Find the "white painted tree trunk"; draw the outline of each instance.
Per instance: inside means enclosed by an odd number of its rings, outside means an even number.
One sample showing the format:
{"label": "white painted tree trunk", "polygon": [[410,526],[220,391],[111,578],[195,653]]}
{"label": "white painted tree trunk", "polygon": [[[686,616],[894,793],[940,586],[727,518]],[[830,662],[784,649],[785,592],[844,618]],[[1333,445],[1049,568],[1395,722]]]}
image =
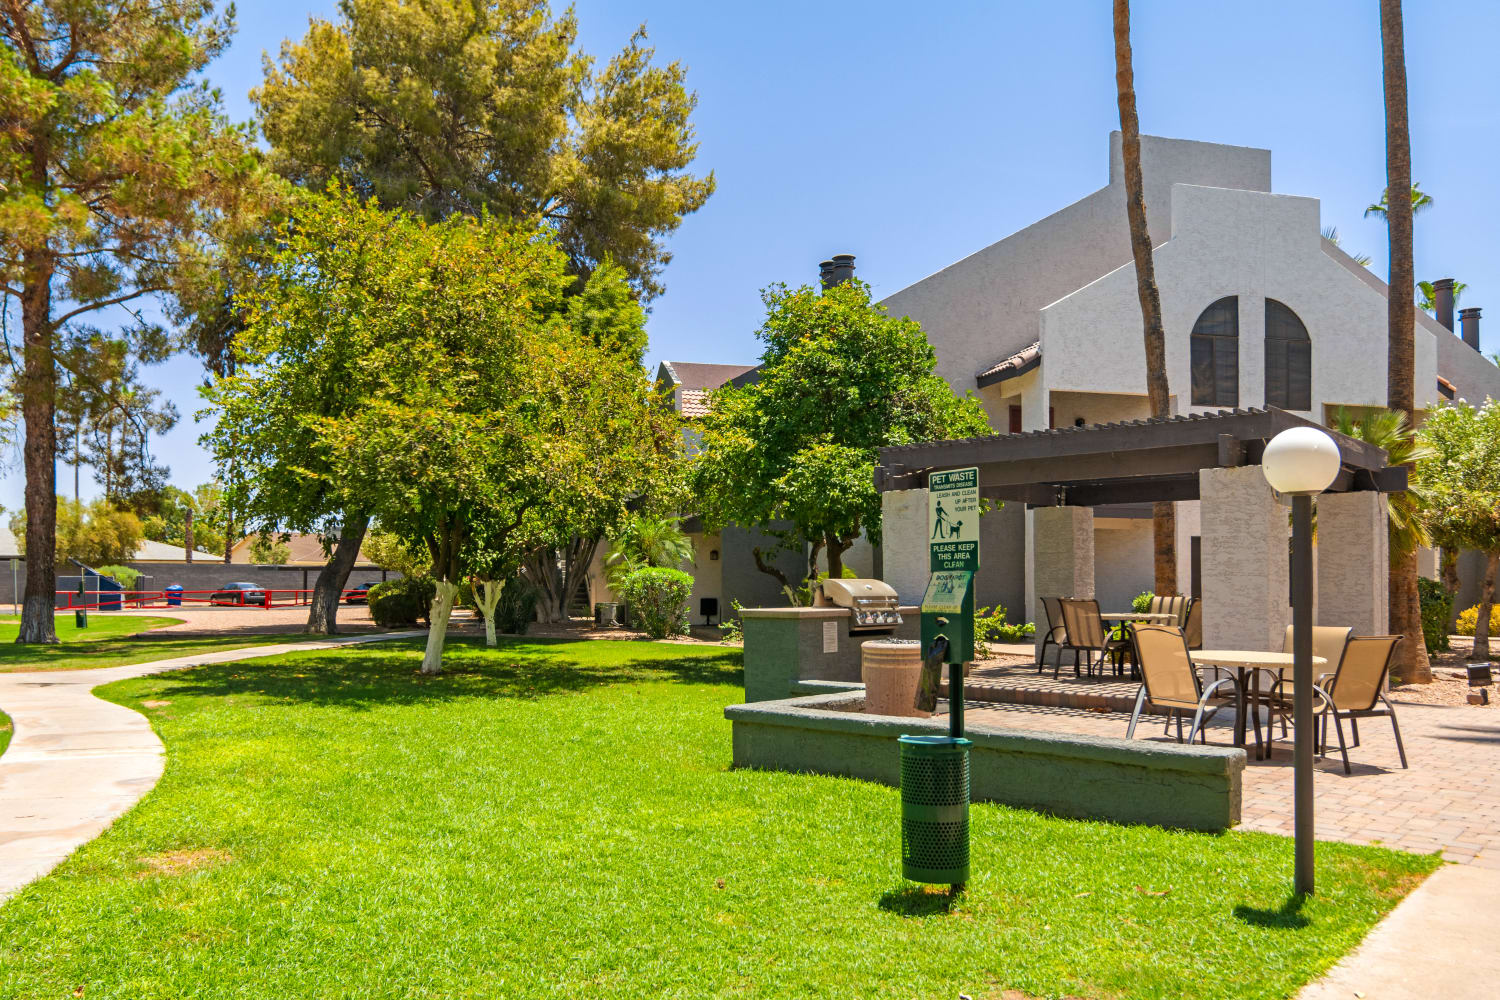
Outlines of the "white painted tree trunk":
{"label": "white painted tree trunk", "polygon": [[435,675],[441,673],[442,665],[442,654],[446,633],[455,599],[459,589],[457,585],[449,581],[441,580],[436,583],[436,592],[430,608],[430,627],[421,672],[425,675]]}
{"label": "white painted tree trunk", "polygon": [[495,611],[503,590],[504,581],[484,580],[481,585],[481,592],[476,596],[485,620],[486,636],[486,644],[488,648],[497,648],[497,631],[495,617]]}

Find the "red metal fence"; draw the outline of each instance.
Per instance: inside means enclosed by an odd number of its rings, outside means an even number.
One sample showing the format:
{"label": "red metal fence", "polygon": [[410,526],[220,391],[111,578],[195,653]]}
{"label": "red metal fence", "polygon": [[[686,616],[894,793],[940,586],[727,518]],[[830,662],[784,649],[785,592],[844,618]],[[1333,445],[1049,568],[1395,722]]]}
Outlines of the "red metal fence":
{"label": "red metal fence", "polygon": [[[225,590],[168,591],[164,590],[86,590],[81,594],[76,591],[56,591],[56,610],[110,610],[154,608],[200,605],[270,609],[274,607],[287,607],[311,604],[312,589],[265,589],[250,592]],[[363,604],[367,592],[363,590],[346,590],[340,593],[341,603],[354,596]]]}

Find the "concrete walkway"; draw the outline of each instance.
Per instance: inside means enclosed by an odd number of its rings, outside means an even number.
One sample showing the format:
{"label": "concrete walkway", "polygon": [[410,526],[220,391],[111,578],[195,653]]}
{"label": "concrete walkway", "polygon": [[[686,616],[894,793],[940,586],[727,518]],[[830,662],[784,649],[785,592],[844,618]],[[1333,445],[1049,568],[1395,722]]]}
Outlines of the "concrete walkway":
{"label": "concrete walkway", "polygon": [[13,739],[0,760],[0,901],[53,868],[75,849],[97,836],[155,785],[164,770],[164,748],[145,718],[135,711],[93,697],[92,689],[111,682],[189,667],[425,635],[421,630],[231,649],[138,664],[91,670],[33,672],[0,674],[0,707],[13,721]]}
{"label": "concrete walkway", "polygon": [[1363,943],[1331,969],[1327,975],[1300,991],[1297,1000],[1432,1000],[1488,1000],[1495,996],[1500,977],[1500,950],[1495,947],[1494,930],[1500,923],[1500,871],[1464,865],[1448,865],[1437,871],[1372,930]]}

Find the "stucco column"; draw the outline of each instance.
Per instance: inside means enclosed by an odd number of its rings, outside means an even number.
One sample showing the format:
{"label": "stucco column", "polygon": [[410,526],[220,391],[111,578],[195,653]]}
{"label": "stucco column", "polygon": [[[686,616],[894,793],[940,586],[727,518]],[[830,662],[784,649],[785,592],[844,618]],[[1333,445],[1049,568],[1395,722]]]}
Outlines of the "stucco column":
{"label": "stucco column", "polygon": [[1389,561],[1387,498],[1375,491],[1320,495],[1317,499],[1318,624],[1352,627],[1355,635],[1385,635],[1388,631],[1388,583]]}
{"label": "stucco column", "polygon": [[928,510],[928,489],[913,489],[882,492],[882,518],[881,535],[883,580],[896,590],[901,604],[918,605],[925,593],[929,575]]}
{"label": "stucco column", "polygon": [[1090,598],[1094,596],[1094,520],[1092,507],[1038,507],[1032,510],[1031,559],[1033,585],[1031,611],[1037,630],[1034,646],[1039,657],[1047,620],[1041,598],[1054,597]]}
{"label": "stucco column", "polygon": [[1289,618],[1289,509],[1277,503],[1259,465],[1234,468],[1200,470],[1200,503],[1204,644],[1209,649],[1280,650]]}

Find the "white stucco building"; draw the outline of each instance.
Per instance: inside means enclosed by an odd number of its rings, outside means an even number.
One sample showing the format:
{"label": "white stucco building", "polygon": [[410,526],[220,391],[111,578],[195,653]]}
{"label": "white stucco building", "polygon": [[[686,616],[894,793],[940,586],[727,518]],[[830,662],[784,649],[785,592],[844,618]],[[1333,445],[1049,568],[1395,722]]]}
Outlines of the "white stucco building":
{"label": "white stucco building", "polygon": [[[1325,423],[1340,409],[1385,406],[1387,286],[1322,235],[1318,199],[1272,192],[1271,151],[1143,136],[1142,157],[1146,207],[1165,328],[1167,372],[1174,414],[1273,405]],[[885,298],[889,312],[919,321],[936,351],[938,371],[958,393],[974,391],[1000,434],[1148,417],[1142,324],[1127,224],[1119,133],[1110,136],[1107,185],[1070,205]],[[1417,311],[1415,335],[1416,400],[1420,410],[1446,398],[1500,398],[1500,369],[1477,351],[1479,309],[1463,310],[1465,340],[1430,315]],[[1149,508],[1098,508],[1094,521],[1096,593],[1103,604],[1122,606],[1153,582]],[[1003,604],[1017,617],[1030,606],[1029,515],[1018,503],[984,518],[978,602]],[[1179,579],[1185,592],[1195,587],[1200,525],[1196,501],[1178,504]]]}

